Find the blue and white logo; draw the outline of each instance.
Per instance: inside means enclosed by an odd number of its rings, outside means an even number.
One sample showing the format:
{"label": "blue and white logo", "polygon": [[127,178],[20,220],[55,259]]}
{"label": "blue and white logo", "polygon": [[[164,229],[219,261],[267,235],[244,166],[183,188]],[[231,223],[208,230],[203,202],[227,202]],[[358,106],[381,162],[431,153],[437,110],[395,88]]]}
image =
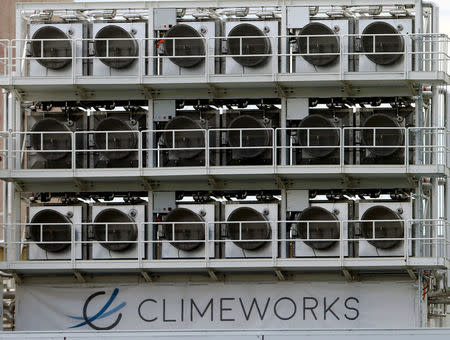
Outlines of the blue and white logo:
{"label": "blue and white logo", "polygon": [[119,293],[119,289],[115,288],[110,298],[100,310],[99,312],[94,315],[89,317],[87,314],[87,310],[90,302],[96,297],[105,294],[105,291],[100,291],[93,294],[88,297],[83,307],[82,316],[76,316],[66,315],[69,317],[76,320],[81,320],[82,322],[68,328],[78,328],[87,325],[96,330],[110,330],[116,327],[119,323],[122,317],[122,313],[119,313],[116,319],[110,326],[106,327],[98,327],[92,323],[96,320],[105,318],[119,311],[126,306],[126,302],[123,302],[117,306],[108,311],[109,308],[113,303]]}

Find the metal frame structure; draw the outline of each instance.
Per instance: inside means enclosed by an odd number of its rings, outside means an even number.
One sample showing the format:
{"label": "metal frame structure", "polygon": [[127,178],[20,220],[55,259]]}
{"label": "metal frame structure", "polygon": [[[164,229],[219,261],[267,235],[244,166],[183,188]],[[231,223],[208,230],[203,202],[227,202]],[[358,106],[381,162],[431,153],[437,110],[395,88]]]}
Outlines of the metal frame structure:
{"label": "metal frame structure", "polygon": [[[400,72],[355,72],[342,66],[351,57],[357,57],[361,52],[339,52],[340,72],[296,73],[289,68],[289,59],[300,55],[286,52],[291,36],[286,34],[272,37],[282,49],[271,51],[271,60],[280,60],[280,70],[269,74],[230,75],[211,72],[210,63],[233,55],[213,54],[206,48],[204,74],[168,76],[146,71],[145,62],[153,63],[156,59],[175,57],[143,53],[143,46],[153,46],[158,39],[150,28],[148,38],[139,39],[139,75],[107,76],[76,75],[74,71],[69,78],[28,76],[25,64],[31,59],[22,53],[25,43],[31,40],[26,36],[27,16],[41,10],[85,12],[108,9],[124,10],[137,9],[151,20],[155,8],[206,8],[214,6],[215,10],[243,7],[242,1],[218,0],[213,4],[208,0],[178,1],[162,0],[149,2],[93,2],[66,4],[17,4],[16,40],[0,40],[4,57],[0,61],[0,86],[3,90],[5,116],[0,140],[2,159],[0,179],[4,181],[4,201],[3,246],[6,250],[5,261],[0,262],[0,270],[11,272],[20,281],[24,276],[39,274],[60,275],[74,273],[83,282],[82,273],[135,273],[149,279],[148,273],[206,273],[217,280],[217,273],[240,272],[244,275],[253,272],[275,273],[280,280],[285,279],[284,272],[343,272],[347,280],[355,279],[351,272],[404,272],[422,285],[424,270],[445,270],[450,268],[450,237],[449,233],[450,201],[450,170],[449,149],[450,93],[444,88],[450,81],[449,37],[437,33],[437,7],[425,4],[420,0],[359,0],[357,6],[354,0],[333,1],[333,6],[360,7],[369,5],[386,6],[402,6],[415,14],[417,31],[405,37],[415,49],[405,51],[405,68]],[[138,259],[81,260],[73,256],[68,261],[23,261],[23,249],[27,242],[22,239],[22,231],[26,227],[21,210],[21,201],[29,192],[101,192],[112,191],[147,192],[147,216],[154,216],[154,191],[201,190],[278,190],[281,194],[279,221],[270,221],[284,227],[272,233],[272,257],[259,259],[229,259],[209,256],[208,251],[210,243],[234,242],[230,239],[196,240],[205,243],[205,258],[166,260],[144,254],[149,245],[177,240],[149,240],[142,236],[147,228],[156,228],[164,222],[140,223],[138,230]],[[361,241],[361,237],[349,238],[342,232],[344,223],[349,226],[361,224],[358,220],[340,221],[340,238],[331,240],[339,243],[340,256],[332,258],[294,258],[289,256],[289,244],[300,241],[289,236],[285,225],[294,221],[288,219],[286,203],[287,189],[315,190],[330,189],[410,189],[414,194],[415,218],[405,222],[404,257],[354,257],[343,254],[344,244]],[[148,103],[147,130],[134,132],[138,135],[137,151],[139,164],[133,168],[78,168],[76,160],[78,154],[90,154],[92,149],[76,149],[75,136],[92,134],[92,131],[61,132],[71,136],[71,147],[63,151],[71,154],[72,166],[67,169],[27,169],[24,160],[29,152],[56,152],[51,149],[30,150],[23,146],[28,133],[23,118],[22,103],[32,101],[103,101],[112,99],[144,100]],[[404,148],[405,160],[400,164],[369,164],[345,163],[346,155],[361,145],[345,145],[346,135],[362,131],[361,127],[338,128],[340,144],[331,146],[340,151],[340,164],[306,165],[292,164],[290,155],[297,149],[313,147],[308,140],[307,145],[297,146],[289,142],[292,131],[298,132],[301,128],[287,127],[287,98],[374,97],[413,97],[416,114],[414,127],[396,128],[405,135],[404,144],[391,146]],[[271,146],[263,146],[272,152],[272,164],[241,166],[210,163],[209,154],[234,149],[249,149],[242,142],[243,129],[238,129],[242,140],[238,147],[218,146],[210,142],[214,133],[226,134],[230,129],[195,130],[204,134],[205,165],[193,167],[164,167],[158,162],[160,152],[187,150],[175,146],[163,149],[156,142],[162,130],[153,130],[153,102],[158,99],[208,99],[279,98],[281,103],[280,128],[267,129],[273,137]],[[249,7],[270,7],[280,16],[282,33],[286,33],[287,8],[291,6],[330,7],[330,0],[291,0],[288,5],[282,0],[262,0],[244,4]],[[72,65],[95,57],[77,55],[73,48]],[[374,143],[369,148],[387,148],[377,145],[377,129],[372,127]],[[349,33],[341,42],[361,36]],[[424,14],[425,9],[432,11],[432,22]],[[302,129],[309,137],[315,128]],[[177,130],[164,130],[175,138]],[[116,131],[96,131],[106,136]],[[82,245],[87,246],[92,241],[82,240]],[[72,250],[77,240],[71,237]],[[225,221],[215,221],[219,228]],[[106,151],[115,151],[106,144]],[[207,232],[212,226],[205,224]]]}

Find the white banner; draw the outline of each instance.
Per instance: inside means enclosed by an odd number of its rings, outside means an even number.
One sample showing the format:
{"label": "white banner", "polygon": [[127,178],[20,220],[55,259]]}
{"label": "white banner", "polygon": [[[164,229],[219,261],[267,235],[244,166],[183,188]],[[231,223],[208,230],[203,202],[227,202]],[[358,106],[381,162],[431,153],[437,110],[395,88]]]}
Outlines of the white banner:
{"label": "white banner", "polygon": [[37,331],[52,330],[107,330],[112,329],[127,330],[198,329],[290,329],[313,328],[409,328],[418,327],[418,290],[412,283],[404,282],[325,283],[321,282],[280,282],[263,284],[247,283],[234,284],[228,283],[184,284],[151,284],[103,286],[49,286],[23,285],[17,288],[17,302],[16,329]]}

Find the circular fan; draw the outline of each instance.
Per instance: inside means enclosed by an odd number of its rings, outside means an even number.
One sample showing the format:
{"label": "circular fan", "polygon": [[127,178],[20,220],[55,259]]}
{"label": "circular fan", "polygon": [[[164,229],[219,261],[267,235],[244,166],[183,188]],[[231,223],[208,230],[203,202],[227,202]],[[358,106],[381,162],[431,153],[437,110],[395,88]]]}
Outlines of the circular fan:
{"label": "circular fan", "polygon": [[[309,131],[309,146],[339,146],[340,138],[338,129],[313,129]],[[301,128],[335,128],[335,126],[330,120],[319,114],[313,114],[315,115],[310,115],[303,119],[299,126]],[[326,157],[332,153],[337,149],[327,147],[329,148],[312,148],[298,149],[304,151],[305,153],[314,158]],[[299,144],[302,146],[308,146],[308,135],[307,130],[298,130],[299,138]]]}
{"label": "circular fan", "polygon": [[[167,215],[165,222],[173,222],[176,224],[165,224],[163,227],[165,237],[167,240],[186,241],[205,240],[205,223],[191,223],[194,222],[204,222],[203,218],[189,209],[181,208],[176,208]],[[194,250],[203,245],[203,242],[174,242],[170,244],[179,250],[188,251]],[[175,233],[175,238],[173,235],[173,230]],[[180,222],[187,222],[185,223],[178,223]]]}
{"label": "circular fan", "polygon": [[[302,30],[298,39],[299,50],[300,54],[312,54],[305,56],[301,56],[310,64],[317,66],[326,66],[336,61],[340,57],[336,53],[340,52],[339,40],[332,29],[324,24],[316,22],[309,23]],[[324,53],[332,53],[331,55],[327,55]],[[307,43],[309,38],[309,44]],[[313,55],[315,54],[321,54],[319,55]]]}
{"label": "circular fan", "polygon": [[[100,61],[111,68],[122,69],[131,65],[137,58],[139,51],[138,44],[132,35],[120,26],[113,25],[109,25],[100,29],[95,36],[94,49],[95,47],[95,55],[100,58]],[[113,57],[128,57],[128,56],[132,58],[110,58]],[[99,39],[112,39],[110,40],[97,40]]]}
{"label": "circular fan", "polygon": [[[309,239],[339,239],[340,233],[339,223],[335,215],[323,208],[315,206],[316,207],[310,207],[306,209],[298,216],[298,220],[303,221],[334,221],[332,222],[315,222],[309,223]],[[305,241],[303,242],[313,249],[320,250],[325,250],[333,246],[338,241]],[[298,223],[298,230],[300,238],[305,239],[307,238],[307,223]]]}
{"label": "circular fan", "polygon": [[[174,147],[173,142],[173,137],[175,137],[175,147],[180,148],[203,148],[205,145],[205,136],[203,131],[176,131],[174,132],[167,132],[162,134],[160,140],[162,145],[167,148],[171,148]],[[178,116],[169,121],[164,128],[166,130],[192,130],[203,129],[197,122],[186,116]],[[172,156],[181,159],[192,159],[198,155],[203,151],[200,149],[194,149],[192,150],[186,149],[178,151],[168,151]]]}
{"label": "circular fan", "polygon": [[[375,133],[375,145],[380,146],[399,146],[398,148],[394,147],[388,148],[368,148],[369,152],[378,157],[386,157],[392,155],[402,147],[404,143],[404,134],[398,121],[385,114],[374,114],[367,119],[363,124],[363,127],[367,128],[380,128],[384,127],[395,128],[399,129],[377,129]],[[371,129],[362,130],[362,145],[369,146],[374,144],[373,136],[375,132]]]}
{"label": "circular fan", "polygon": [[[270,132],[267,130],[244,130],[247,129],[255,129],[253,128],[263,129],[267,128],[262,120],[249,115],[242,115],[233,119],[228,126],[229,129],[235,129],[237,128],[244,129],[241,135],[239,130],[232,131],[228,131],[227,135],[227,139],[231,147],[257,147],[259,148],[244,149],[246,148],[236,149],[232,149],[238,158],[247,159],[257,157],[269,149],[262,148],[267,146],[271,143]],[[242,145],[241,142],[241,136],[242,138]]]}
{"label": "circular fan", "polygon": [[[370,24],[364,29],[362,39],[362,48],[364,53],[372,53],[376,52],[378,54],[366,54],[367,58],[373,62],[380,65],[389,65],[395,63],[403,56],[404,50],[404,38],[400,35],[398,30],[386,22],[377,21]],[[382,54],[383,52],[390,53],[400,52],[396,54]],[[371,35],[382,34],[379,36],[371,36]],[[374,45],[376,50],[374,52]],[[374,44],[374,38],[375,39],[375,46]]]}
{"label": "circular fan", "polygon": [[[241,234],[241,239],[246,240],[256,239],[255,240],[271,239],[271,228],[265,216],[252,208],[246,207],[236,208],[229,216],[226,223],[227,234],[233,240],[239,240]],[[255,250],[266,244],[268,242],[262,241],[233,241],[237,246],[245,250]],[[232,222],[244,222],[249,221],[248,223],[242,223],[242,232],[240,233],[240,223],[229,223]]]}
{"label": "circular fan", "polygon": [[[244,23],[237,25],[230,30],[227,40],[227,45],[229,54],[234,55],[243,55],[245,56],[232,57],[236,62],[245,67],[255,67],[266,61],[271,50],[270,40],[261,29],[251,24]],[[259,56],[250,56],[254,54]]]}
{"label": "circular fan", "polygon": [[[386,238],[404,238],[404,223],[400,215],[388,208],[383,206],[374,206],[365,211],[360,220],[394,220],[391,222],[375,222],[375,239]],[[403,241],[400,240],[374,241],[369,239],[373,238],[373,222],[362,222],[362,234],[364,238],[368,239],[368,243],[377,248],[384,249],[391,249]]]}
{"label": "circular fan", "polygon": [[[53,26],[45,26],[40,28],[33,34],[32,39],[44,39],[42,40],[33,40],[31,43],[31,51],[32,57],[39,58],[49,58],[53,57],[60,58],[68,58],[66,59],[36,59],[37,62],[46,68],[56,70],[61,69],[71,64],[72,52],[71,39],[61,30]],[[59,40],[47,40],[49,39],[61,39]]]}
{"label": "circular fan", "polygon": [[[71,222],[67,217],[54,210],[48,209],[44,209],[34,215],[30,223],[35,223],[40,225],[29,225],[28,228],[31,240],[35,242],[53,242],[51,243],[42,243],[36,244],[42,249],[49,252],[60,252],[70,247],[70,243],[53,243],[56,242],[71,242]],[[41,236],[41,223],[42,225],[42,239]],[[60,224],[53,224],[55,223],[62,223]]]}
{"label": "circular fan", "polygon": [[[122,132],[108,133],[108,143],[109,149],[115,150],[113,151],[100,152],[109,159],[114,160],[120,160],[130,155],[134,151],[117,151],[121,149],[137,149],[137,134],[122,120],[115,118],[105,118],[99,122],[96,131],[102,132],[103,131],[120,131]],[[102,133],[95,133],[94,138],[95,144],[97,149],[106,149],[106,134]]]}
{"label": "circular fan", "polygon": [[185,24],[177,24],[167,31],[164,38],[187,38],[185,39],[167,39],[163,44],[165,56],[200,56],[198,57],[176,58],[169,58],[171,62],[181,67],[188,68],[194,67],[203,61],[205,53],[205,44],[203,39],[198,39],[202,36],[197,30],[190,26]]}
{"label": "circular fan", "polygon": [[[95,218],[94,223],[108,223],[108,243],[101,243],[102,246],[107,249],[113,251],[124,251],[131,247],[134,243],[111,243],[115,241],[122,241],[120,242],[128,241],[132,242],[137,240],[137,234],[138,232],[137,227],[132,217],[117,209],[110,208],[101,211]],[[106,242],[106,225],[100,224],[96,224],[94,227],[94,239],[100,242]],[[113,224],[115,223],[122,223],[120,224]]]}
{"label": "circular fan", "polygon": [[[32,127],[31,132],[45,132],[42,136],[39,134],[31,134],[31,144],[34,150],[71,150],[71,135],[68,133],[58,133],[52,134],[47,132],[70,132],[67,126],[55,119],[51,118],[45,118],[40,120]],[[70,153],[68,152],[38,152],[41,157],[52,161],[62,159]]]}

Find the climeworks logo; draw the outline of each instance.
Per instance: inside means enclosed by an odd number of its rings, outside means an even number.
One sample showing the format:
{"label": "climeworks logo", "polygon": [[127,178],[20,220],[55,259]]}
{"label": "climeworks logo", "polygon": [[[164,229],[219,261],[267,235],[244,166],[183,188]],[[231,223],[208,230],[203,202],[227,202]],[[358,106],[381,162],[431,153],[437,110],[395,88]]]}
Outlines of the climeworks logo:
{"label": "climeworks logo", "polygon": [[117,326],[120,321],[122,317],[122,313],[119,313],[116,319],[110,326],[106,327],[98,327],[92,323],[96,320],[105,318],[117,312],[126,306],[126,302],[123,302],[117,306],[108,311],[109,308],[112,304],[116,298],[119,292],[119,288],[115,288],[110,298],[100,310],[99,312],[94,315],[90,317],[87,315],[87,311],[89,304],[92,300],[98,296],[105,294],[105,291],[100,291],[93,294],[89,296],[84,304],[82,312],[82,316],[76,316],[66,315],[69,317],[76,320],[82,320],[82,322],[76,325],[68,328],[78,328],[87,325],[96,330],[110,330]]}

